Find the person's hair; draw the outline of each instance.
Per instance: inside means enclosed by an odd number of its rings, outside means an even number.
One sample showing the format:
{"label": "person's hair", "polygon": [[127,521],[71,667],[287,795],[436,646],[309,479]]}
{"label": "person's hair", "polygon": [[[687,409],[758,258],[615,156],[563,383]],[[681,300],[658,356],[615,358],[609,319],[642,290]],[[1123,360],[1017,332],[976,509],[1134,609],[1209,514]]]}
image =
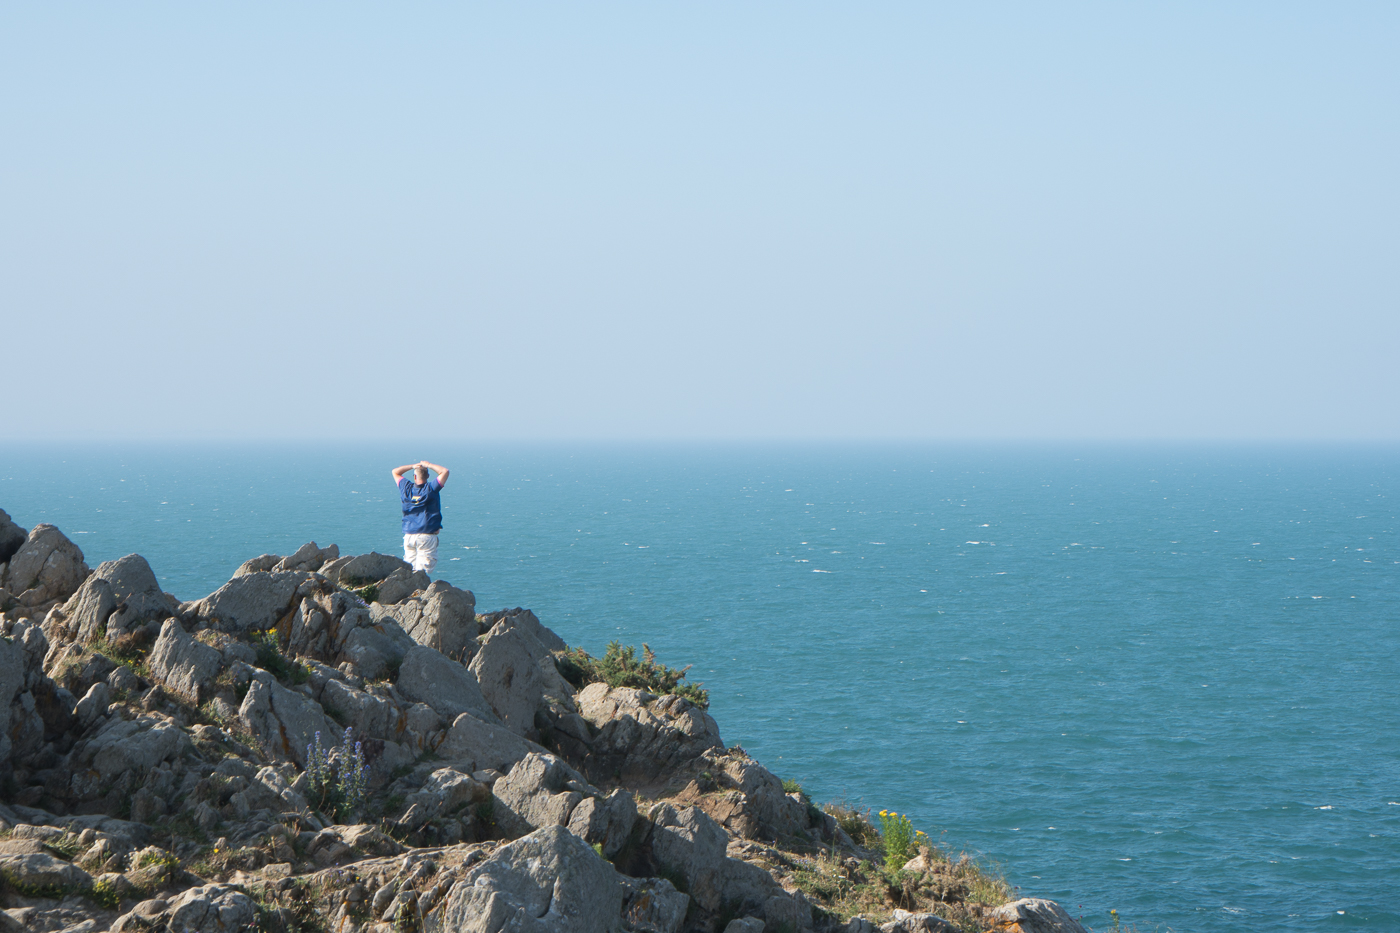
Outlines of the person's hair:
{"label": "person's hair", "polygon": [[415,479],[419,480],[420,484],[427,480],[429,472],[427,468],[420,465],[414,468]]}

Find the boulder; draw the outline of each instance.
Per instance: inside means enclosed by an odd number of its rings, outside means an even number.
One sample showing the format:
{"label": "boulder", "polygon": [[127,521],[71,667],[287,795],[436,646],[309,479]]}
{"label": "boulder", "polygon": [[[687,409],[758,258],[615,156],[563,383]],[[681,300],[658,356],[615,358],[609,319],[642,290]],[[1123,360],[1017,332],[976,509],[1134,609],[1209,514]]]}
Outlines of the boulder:
{"label": "boulder", "polygon": [[172,898],[162,916],[165,929],[182,933],[224,933],[254,929],[257,918],[256,904],[248,895],[232,885],[210,884],[189,889]]}
{"label": "boulder", "polygon": [[522,835],[534,829],[551,825],[568,825],[574,809],[586,797],[596,797],[600,793],[577,772],[554,755],[546,753],[531,753],[514,765],[506,776],[496,781],[492,790],[499,804],[496,808],[496,822],[507,835]]}
{"label": "boulder", "polygon": [[80,549],[52,524],[38,524],[30,531],[25,541],[16,551],[5,566],[4,578],[0,584],[23,605],[32,607],[58,600],[65,600],[75,592],[90,573]]}
{"label": "boulder", "polygon": [[1087,933],[1085,928],[1054,901],[1034,898],[1024,898],[995,908],[984,915],[992,924],[991,929],[1001,933]]}
{"label": "boulder", "polygon": [[253,573],[270,571],[279,564],[282,559],[279,555],[271,554],[264,554],[246,561],[236,569],[232,576],[237,577],[243,576]]}
{"label": "boulder", "polygon": [[313,540],[301,547],[293,554],[282,558],[269,569],[276,571],[295,571],[312,572],[320,570],[324,564],[339,557],[339,547],[333,544],[325,548],[319,548]]}
{"label": "boulder", "polygon": [[824,840],[833,835],[834,821],[828,827],[825,815],[818,817],[820,825],[813,827],[813,815],[806,804],[784,791],[781,780],[737,748],[728,752],[710,748],[692,766],[693,771],[705,770],[723,794],[688,793],[696,788],[688,788],[683,798],[700,806],[731,833],[742,838],[757,840],[811,836],[814,832]]}
{"label": "boulder", "polygon": [[110,582],[95,575],[88,577],[75,593],[61,606],[51,611],[45,622],[46,633],[55,645],[75,643],[79,645],[87,645],[95,636],[105,634],[108,619],[118,607]]}
{"label": "boulder", "polygon": [[117,605],[115,612],[107,619],[106,632],[108,639],[132,632],[141,625],[153,625],[174,614],[179,606],[164,593],[148,563],[141,555],[132,553],[116,560],[101,563],[93,575],[108,582]]}
{"label": "boulder", "polygon": [[626,924],[624,928],[641,933],[678,933],[682,930],[690,903],[690,898],[676,889],[670,881],[658,878],[622,878],[628,889],[622,911]]}
{"label": "boulder", "polygon": [[176,619],[170,617],[165,622],[147,660],[152,676],[178,697],[196,705],[211,694],[212,682],[224,664],[223,654],[217,649],[200,642],[187,633]]}
{"label": "boulder", "polygon": [[17,695],[24,688],[26,677],[26,654],[22,646],[10,640],[0,638],[0,762],[8,755],[10,742],[8,734],[11,723],[11,705]]}
{"label": "boulder", "polygon": [[26,541],[27,535],[26,530],[13,522],[11,518],[4,510],[0,510],[0,564],[7,563]]}
{"label": "boulder", "polygon": [[732,920],[725,927],[722,933],[763,933],[765,924],[763,919],[754,917],[745,917]]}
{"label": "boulder", "polygon": [[665,784],[676,769],[699,758],[709,749],[723,750],[717,724],[708,713],[678,695],[660,697],[634,688],[610,688],[604,683],[594,683],[581,690],[575,698],[580,713],[598,732],[592,740],[586,773],[594,780],[621,780],[631,785],[650,787]]}
{"label": "boulder", "polygon": [[98,719],[106,715],[110,704],[110,687],[104,682],[98,682],[93,684],[75,706],[74,713],[75,718],[81,728],[86,728]]}
{"label": "boulder", "polygon": [[321,706],[306,696],[283,687],[267,672],[258,670],[238,711],[238,717],[265,753],[274,760],[291,761],[305,769],[307,762],[307,747],[314,742],[317,733],[322,733],[323,747],[333,746],[343,730],[325,714]]}
{"label": "boulder", "polygon": [[483,614],[483,629],[488,631],[498,624],[504,622],[507,628],[516,628],[536,639],[542,645],[546,652],[563,652],[569,648],[560,636],[542,624],[532,611],[518,607],[513,609]]}
{"label": "boulder", "polygon": [[708,910],[718,910],[728,895],[724,889],[728,837],[723,829],[698,808],[692,807],[677,808],[669,804],[660,804],[653,808],[649,815],[654,827],[651,834],[651,852],[656,864],[673,877],[677,875],[684,879],[686,890],[698,904]]}
{"label": "boulder", "polygon": [[238,819],[247,819],[251,811],[270,810],[277,814],[292,812],[305,813],[309,808],[304,797],[292,788],[277,770],[271,767],[263,767],[249,780],[247,786],[230,797],[230,802]]}
{"label": "boulder", "polygon": [[343,585],[351,584],[356,585],[384,580],[397,570],[402,569],[409,573],[413,573],[410,565],[397,557],[372,552],[368,554],[344,558],[334,561],[322,568],[323,573],[331,582]]}
{"label": "boulder", "polygon": [[379,582],[376,588],[376,602],[386,606],[398,603],[415,593],[426,589],[430,583],[426,572],[407,569],[401,567],[393,571],[390,575]]}
{"label": "boulder", "polygon": [[382,739],[398,739],[403,715],[398,706],[389,698],[358,689],[340,680],[327,680],[319,697],[321,705],[328,715],[334,714],[336,721],[353,728],[358,736]]}
{"label": "boulder", "polygon": [[532,752],[545,752],[543,748],[518,736],[498,722],[488,722],[467,711],[456,718],[437,750],[438,756],[445,761],[453,762],[466,772],[475,772],[488,769],[506,772],[516,763]]}
{"label": "boulder", "polygon": [[426,585],[426,589],[395,601],[389,601],[381,585],[378,601],[370,607],[376,617],[390,616],[418,643],[434,648],[453,658],[468,663],[476,649],[476,637],[479,631],[475,613],[475,596],[469,591],[456,588],[446,581],[439,580]]}
{"label": "boulder", "polygon": [[448,721],[465,712],[471,712],[484,721],[497,720],[496,713],[485,698],[472,671],[434,649],[417,643],[405,655],[400,668],[396,688],[401,695],[410,700],[424,703]]}
{"label": "boulder", "polygon": [[442,909],[441,928],[460,933],[611,933],[621,929],[624,900],[631,890],[609,862],[599,857],[592,847],[560,826],[547,826],[496,850],[491,857],[471,868],[449,891]]}
{"label": "boulder", "polygon": [[352,664],[357,674],[367,680],[377,679],[385,675],[392,667],[400,665],[407,654],[416,644],[396,623],[389,621],[374,621],[367,608],[353,607],[340,618],[336,640],[339,647],[337,657],[341,663],[348,662]]}
{"label": "boulder", "polygon": [[523,631],[501,622],[482,638],[481,647],[471,661],[470,670],[475,676],[482,693],[498,717],[512,730],[522,735],[534,728],[535,713],[543,700],[545,681],[538,662],[539,643]]}
{"label": "boulder", "polygon": [[567,826],[571,832],[588,842],[601,845],[605,856],[612,858],[626,845],[637,819],[636,803],[631,793],[619,788],[606,797],[589,796],[580,801],[571,814]]}
{"label": "boulder", "polygon": [[433,772],[429,780],[420,791],[408,796],[405,801],[409,807],[400,823],[414,829],[439,816],[450,814],[466,804],[483,802],[491,798],[491,788],[469,776],[450,768],[443,768]]}
{"label": "boulder", "polygon": [[233,578],[213,593],[192,604],[190,611],[200,619],[209,622],[213,627],[233,635],[244,636],[251,632],[269,629],[276,625],[295,608],[293,601],[299,588],[308,578],[309,574],[293,572],[256,572]]}
{"label": "boulder", "polygon": [[[130,771],[136,777],[143,775],[164,761],[174,759],[192,747],[191,741],[179,727],[172,722],[141,716],[129,720],[115,718],[107,722],[87,743],[78,756],[78,762],[89,767],[99,787]],[[82,797],[90,797],[96,788],[88,788],[89,775],[76,769],[73,777],[74,789]]]}
{"label": "boulder", "polygon": [[956,933],[956,928],[950,923],[934,914],[925,912],[919,913],[896,909],[891,920],[877,927],[881,933]]}
{"label": "boulder", "polygon": [[77,866],[47,854],[39,853],[23,854],[0,854],[0,872],[13,884],[34,887],[54,887],[64,889],[66,893],[77,893],[91,887],[92,879],[90,874]]}

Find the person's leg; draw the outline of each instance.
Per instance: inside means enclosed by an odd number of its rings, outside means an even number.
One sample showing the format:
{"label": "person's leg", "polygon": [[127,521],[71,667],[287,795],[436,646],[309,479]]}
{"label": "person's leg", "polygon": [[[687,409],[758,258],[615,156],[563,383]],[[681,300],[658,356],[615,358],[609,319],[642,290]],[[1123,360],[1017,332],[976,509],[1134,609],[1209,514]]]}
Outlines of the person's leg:
{"label": "person's leg", "polygon": [[422,566],[415,566],[414,570],[421,569],[427,573],[431,573],[435,568],[437,561],[437,554],[439,538],[437,534],[427,534],[420,536],[418,547],[418,553]]}
{"label": "person's leg", "polygon": [[419,536],[411,534],[404,534],[403,539],[403,543],[404,553],[403,560],[412,566],[415,565],[417,559],[416,552],[416,540]]}

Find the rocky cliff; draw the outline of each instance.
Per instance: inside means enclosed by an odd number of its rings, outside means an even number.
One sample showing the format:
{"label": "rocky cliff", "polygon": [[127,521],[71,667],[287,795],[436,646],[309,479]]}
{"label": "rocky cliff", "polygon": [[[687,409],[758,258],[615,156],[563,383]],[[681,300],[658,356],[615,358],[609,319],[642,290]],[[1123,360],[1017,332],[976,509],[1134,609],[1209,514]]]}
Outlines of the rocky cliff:
{"label": "rocky cliff", "polygon": [[526,609],[478,613],[474,596],[381,554],[341,556],[335,546],[253,558],[212,594],[188,603],[162,591],[147,561],[135,554],[88,569],[81,550],[50,524],[24,531],[0,511],[0,931],[336,931],[769,933],[978,930],[1082,932],[1082,927],[1050,900],[1012,899],[1005,883],[912,838],[883,838],[866,815],[840,806],[818,807],[736,747],[726,747],[701,690],[679,688],[681,674],[629,654],[597,660],[569,646]]}

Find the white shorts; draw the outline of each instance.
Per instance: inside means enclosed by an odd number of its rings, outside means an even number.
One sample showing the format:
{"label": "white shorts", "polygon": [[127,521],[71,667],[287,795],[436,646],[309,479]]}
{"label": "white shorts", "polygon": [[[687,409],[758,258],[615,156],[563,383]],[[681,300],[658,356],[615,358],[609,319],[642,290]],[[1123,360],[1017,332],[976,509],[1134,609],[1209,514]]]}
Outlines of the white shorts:
{"label": "white shorts", "polygon": [[404,542],[404,560],[409,563],[414,571],[420,570],[431,573],[437,564],[438,534],[405,534],[403,538]]}

